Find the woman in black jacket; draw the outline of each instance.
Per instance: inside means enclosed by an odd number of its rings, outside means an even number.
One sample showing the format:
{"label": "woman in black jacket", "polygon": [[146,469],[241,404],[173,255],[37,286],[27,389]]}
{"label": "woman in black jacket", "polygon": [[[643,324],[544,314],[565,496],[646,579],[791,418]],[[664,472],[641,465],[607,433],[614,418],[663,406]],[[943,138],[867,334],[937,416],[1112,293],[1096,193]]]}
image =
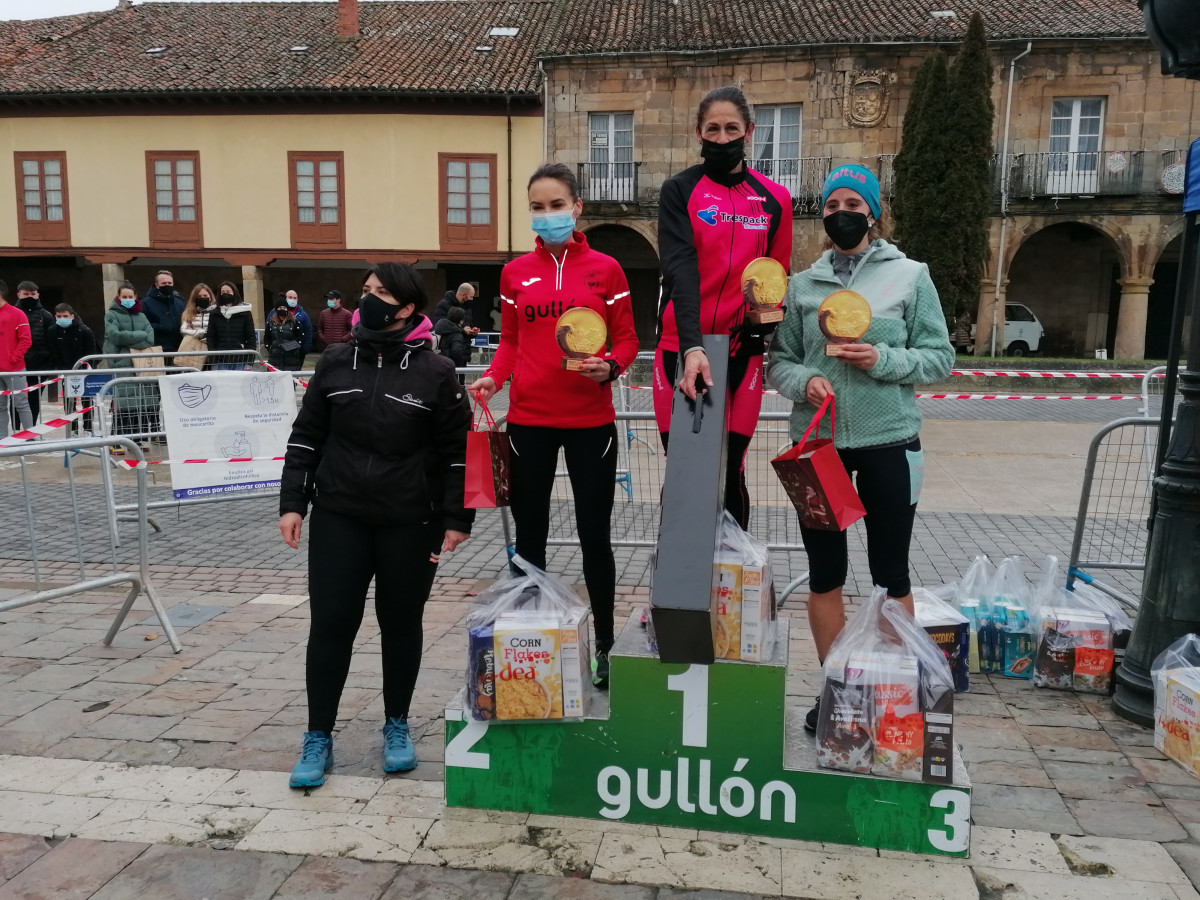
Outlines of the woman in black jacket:
{"label": "woman in black jacket", "polygon": [[417,765],[406,719],[421,664],[423,608],[431,589],[440,553],[451,551],[468,538],[475,512],[463,508],[466,435],[472,415],[451,361],[432,352],[430,320],[419,313],[426,303],[421,277],[411,266],[385,262],[370,269],[351,342],[330,346],[322,355],[289,438],[282,477],[279,528],[289,547],[298,547],[304,513],[313,504],[309,550],[310,632],[305,663],[310,722],[289,784],[296,788],[320,786],[332,761],[332,735],[369,584],[375,578],[375,607],[381,633],[385,716],[384,771],[408,771]]}
{"label": "woman in black jacket", "polygon": [[[251,307],[243,302],[237,286],[227,281],[221,284],[218,290],[218,308],[209,315],[207,337],[208,351],[245,349],[251,351],[256,350],[257,340]],[[236,356],[215,357],[214,369],[221,370],[238,370],[250,367],[254,357],[249,355],[243,359]]]}
{"label": "woman in black jacket", "polygon": [[268,362],[279,371],[300,371],[303,356],[302,345],[302,329],[292,310],[287,303],[286,294],[280,293],[277,297],[273,313],[268,317],[264,334],[264,346],[268,353]]}

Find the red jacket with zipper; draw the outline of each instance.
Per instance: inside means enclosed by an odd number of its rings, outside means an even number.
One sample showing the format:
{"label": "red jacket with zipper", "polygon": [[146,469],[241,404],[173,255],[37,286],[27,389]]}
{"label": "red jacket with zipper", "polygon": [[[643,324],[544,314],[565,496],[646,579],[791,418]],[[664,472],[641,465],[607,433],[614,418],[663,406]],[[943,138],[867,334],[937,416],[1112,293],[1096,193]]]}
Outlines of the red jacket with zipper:
{"label": "red jacket with zipper", "polygon": [[25,353],[32,345],[32,337],[29,320],[25,312],[12,303],[5,303],[0,309],[0,372],[20,372],[26,368]]}
{"label": "red jacket with zipper", "polygon": [[561,363],[564,354],[556,340],[556,320],[571,307],[587,307],[606,319],[610,350],[596,355],[616,362],[621,373],[635,360],[639,348],[627,280],[617,260],[590,248],[583,234],[577,231],[559,261],[546,249],[540,236],[535,250],[508,263],[501,273],[502,322],[499,349],[486,374],[499,386],[513,376],[507,420],[520,425],[566,428],[600,427],[615,421],[610,383],[599,384],[577,371],[563,370]]}

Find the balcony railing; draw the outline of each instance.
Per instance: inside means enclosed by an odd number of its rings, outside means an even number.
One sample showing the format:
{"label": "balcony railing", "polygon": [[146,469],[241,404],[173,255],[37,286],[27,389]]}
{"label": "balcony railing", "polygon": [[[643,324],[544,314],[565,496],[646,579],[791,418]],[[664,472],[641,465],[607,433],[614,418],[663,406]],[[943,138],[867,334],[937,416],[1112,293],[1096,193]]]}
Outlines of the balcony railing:
{"label": "balcony railing", "polygon": [[578,176],[582,198],[587,202],[637,203],[638,199],[638,176],[641,162],[628,162],[578,163]]}
{"label": "balcony railing", "polygon": [[819,210],[822,187],[830,170],[832,159],[828,157],[811,157],[809,158],[775,159],[762,159],[750,161],[752,167],[787,188],[793,199],[794,212],[813,214]]}
{"label": "balcony railing", "polygon": [[1145,189],[1143,182],[1143,151],[1102,151],[1018,153],[1010,156],[1009,177],[1009,194],[1012,199],[1050,197],[1127,196],[1141,194]]}

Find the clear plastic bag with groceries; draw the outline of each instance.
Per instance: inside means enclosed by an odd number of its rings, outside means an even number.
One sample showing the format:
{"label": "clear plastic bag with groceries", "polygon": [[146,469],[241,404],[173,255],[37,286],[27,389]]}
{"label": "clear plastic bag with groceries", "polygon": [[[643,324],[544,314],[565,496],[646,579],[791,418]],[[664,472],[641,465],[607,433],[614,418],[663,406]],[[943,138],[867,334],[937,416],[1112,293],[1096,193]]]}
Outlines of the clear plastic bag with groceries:
{"label": "clear plastic bag with groceries", "polygon": [[825,662],[817,728],[817,763],[822,767],[905,780],[950,783],[953,778],[953,678],[945,655],[904,607],[879,587],[851,618],[832,647]]}
{"label": "clear plastic bag with groceries", "polygon": [[526,574],[499,580],[476,596],[468,613],[468,661],[466,673],[466,705],[471,717],[481,720],[538,720],[583,717],[592,691],[591,664],[590,608],[567,583],[514,555],[513,562]]}
{"label": "clear plastic bag with groceries", "polygon": [[759,662],[769,661],[773,654],[777,635],[776,601],[772,575],[770,555],[766,545],[743,530],[728,511],[722,511],[720,525],[720,540],[714,561],[712,589],[717,612],[717,623],[714,650],[715,658]]}
{"label": "clear plastic bag with groceries", "polygon": [[953,604],[958,588],[958,584],[949,584],[938,588],[913,587],[914,608],[917,622],[943,652],[949,665],[957,692],[967,692],[970,688],[969,674],[970,630],[970,619]]}
{"label": "clear plastic bag with groceries", "polygon": [[1155,722],[1154,747],[1195,775],[1200,775],[1200,635],[1188,634],[1176,640],[1156,658],[1151,667],[1151,677],[1154,687]]}
{"label": "clear plastic bag with groceries", "polygon": [[979,630],[991,608],[990,595],[990,586],[995,570],[986,555],[978,555],[974,560],[962,579],[958,582],[956,592],[956,602],[960,611],[968,620],[968,674],[977,674],[981,673],[981,655]]}

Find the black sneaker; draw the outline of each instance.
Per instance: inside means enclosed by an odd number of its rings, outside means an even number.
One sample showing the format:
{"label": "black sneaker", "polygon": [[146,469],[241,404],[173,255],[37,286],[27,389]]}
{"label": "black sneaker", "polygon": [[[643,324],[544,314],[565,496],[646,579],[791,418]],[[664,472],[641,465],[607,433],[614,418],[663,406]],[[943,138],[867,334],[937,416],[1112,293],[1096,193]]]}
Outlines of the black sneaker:
{"label": "black sneaker", "polygon": [[608,652],[603,650],[597,650],[593,665],[593,685],[600,690],[608,690],[610,668]]}
{"label": "black sneaker", "polygon": [[813,707],[807,713],[805,718],[804,727],[807,732],[815,734],[820,716],[820,697],[815,700]]}

